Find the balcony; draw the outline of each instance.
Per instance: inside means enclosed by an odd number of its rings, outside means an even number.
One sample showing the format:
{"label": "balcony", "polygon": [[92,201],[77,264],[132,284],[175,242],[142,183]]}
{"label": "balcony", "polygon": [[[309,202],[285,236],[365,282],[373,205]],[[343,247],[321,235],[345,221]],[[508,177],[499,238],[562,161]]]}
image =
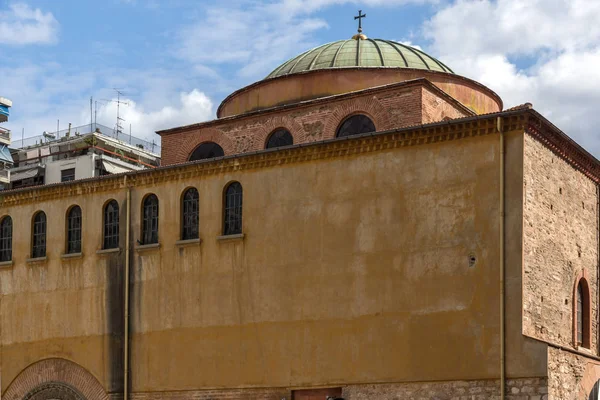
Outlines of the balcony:
{"label": "balcony", "polygon": [[0,127],[0,144],[10,145],[11,143],[11,134],[10,130],[6,129]]}

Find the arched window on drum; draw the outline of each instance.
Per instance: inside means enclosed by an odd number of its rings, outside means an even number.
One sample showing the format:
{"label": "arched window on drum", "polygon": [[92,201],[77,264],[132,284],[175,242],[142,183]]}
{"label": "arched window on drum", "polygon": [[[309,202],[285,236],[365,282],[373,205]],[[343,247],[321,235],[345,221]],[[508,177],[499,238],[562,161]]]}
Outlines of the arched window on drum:
{"label": "arched window on drum", "polygon": [[366,133],[375,132],[376,130],[375,126],[373,122],[370,118],[365,115],[361,114],[357,114],[349,117],[344,120],[338,129],[335,137],[343,137],[361,134]]}
{"label": "arched window on drum", "polygon": [[224,152],[221,146],[216,143],[212,142],[205,142],[198,146],[192,153],[188,161],[193,161],[213,158],[220,157],[224,156]]}

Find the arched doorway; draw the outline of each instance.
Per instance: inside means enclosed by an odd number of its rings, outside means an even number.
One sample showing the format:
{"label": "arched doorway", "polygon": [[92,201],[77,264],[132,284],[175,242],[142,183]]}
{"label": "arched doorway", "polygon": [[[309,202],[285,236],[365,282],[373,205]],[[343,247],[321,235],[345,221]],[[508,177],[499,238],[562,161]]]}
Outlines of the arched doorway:
{"label": "arched doorway", "polygon": [[593,387],[588,398],[588,400],[600,400],[600,380],[596,382]]}
{"label": "arched doorway", "polygon": [[56,382],[51,382],[40,385],[26,394],[23,400],[87,400],[84,396],[75,389],[67,384]]}
{"label": "arched doorway", "polygon": [[2,396],[2,400],[110,400],[103,386],[91,372],[76,363],[66,359],[52,358],[42,360],[30,365],[20,372],[12,381]]}

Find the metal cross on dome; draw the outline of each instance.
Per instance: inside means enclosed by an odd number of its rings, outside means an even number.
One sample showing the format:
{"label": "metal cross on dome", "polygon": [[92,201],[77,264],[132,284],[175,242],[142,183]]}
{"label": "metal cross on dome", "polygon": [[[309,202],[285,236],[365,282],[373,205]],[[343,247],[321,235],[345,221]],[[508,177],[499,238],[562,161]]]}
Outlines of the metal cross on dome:
{"label": "metal cross on dome", "polygon": [[362,10],[359,10],[359,15],[354,17],[355,20],[359,19],[359,24],[358,33],[362,33],[362,18],[366,18],[366,14],[362,14]]}

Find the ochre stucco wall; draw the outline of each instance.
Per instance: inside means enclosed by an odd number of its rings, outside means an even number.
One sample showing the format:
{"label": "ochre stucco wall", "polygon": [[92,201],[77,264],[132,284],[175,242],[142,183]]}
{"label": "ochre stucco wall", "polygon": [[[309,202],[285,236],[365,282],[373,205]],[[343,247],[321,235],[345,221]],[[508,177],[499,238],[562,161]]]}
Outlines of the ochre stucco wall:
{"label": "ochre stucco wall", "polygon": [[[499,378],[499,306],[498,263],[499,145],[497,134],[422,145],[382,147],[382,138],[349,140],[222,161],[165,169],[132,177],[132,244],[140,237],[141,200],[147,193],[156,193],[160,202],[159,248],[132,254],[131,343],[131,379],[133,392],[145,392],[215,388],[340,386],[345,384],[482,379]],[[86,182],[41,189],[36,206],[24,198],[19,205],[0,208],[18,222],[14,267],[0,270],[3,327],[2,336],[2,383],[3,391],[20,371],[37,360],[53,357],[69,358],[93,373],[109,391],[118,390],[118,341],[110,341],[108,332],[121,333],[118,289],[123,255],[100,256],[102,204],[115,197],[124,211],[125,187],[118,188],[124,177],[108,177],[100,184]],[[244,239],[230,241],[217,240],[221,232],[222,190],[232,180],[240,181],[244,189]],[[200,234],[202,244],[178,248],[181,192],[191,185],[200,192]],[[29,250],[29,221],[37,208],[48,212],[50,241],[47,264],[29,265],[24,262]],[[81,205],[85,222],[83,259],[61,260],[64,243],[64,214],[73,203]],[[537,365],[540,356],[524,350],[522,366]],[[52,190],[65,191],[61,196],[43,197]],[[477,256],[476,265],[469,268],[470,254]],[[533,367],[522,375],[537,376]],[[121,233],[126,232],[123,212]]]}
{"label": "ochre stucco wall", "polygon": [[494,92],[482,85],[457,75],[401,68],[383,68],[379,69],[357,68],[331,69],[317,70],[258,82],[235,92],[223,101],[217,113],[219,118],[243,114],[248,112],[286,104],[360,90],[414,79],[425,78],[478,114],[501,111],[503,106],[500,98]]}

